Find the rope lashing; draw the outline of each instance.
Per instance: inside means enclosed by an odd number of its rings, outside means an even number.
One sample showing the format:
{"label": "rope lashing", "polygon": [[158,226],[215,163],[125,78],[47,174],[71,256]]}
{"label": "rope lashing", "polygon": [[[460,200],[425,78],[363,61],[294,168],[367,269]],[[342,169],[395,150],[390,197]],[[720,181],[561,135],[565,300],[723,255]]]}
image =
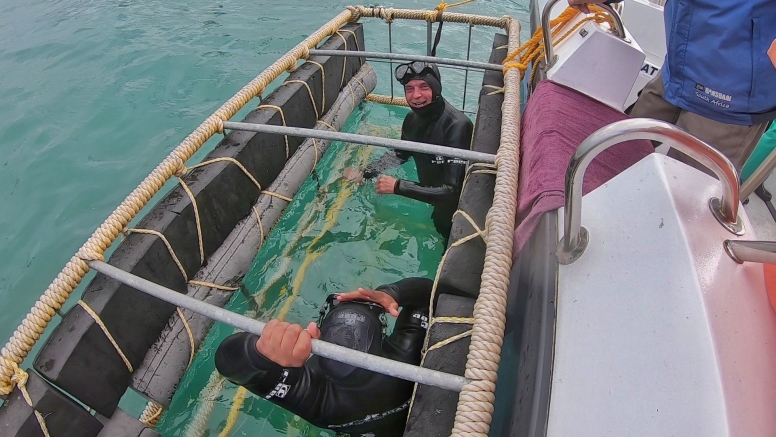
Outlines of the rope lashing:
{"label": "rope lashing", "polygon": [[[283,126],[287,126],[286,120],[283,109],[279,106],[266,104],[261,104],[255,109],[273,109],[278,112],[281,116],[281,120],[283,124]],[[284,135],[285,145],[285,149],[286,159],[288,159],[290,155],[290,149],[289,144],[288,135]]]}
{"label": "rope lashing", "polygon": [[[540,26],[527,42],[511,53],[509,53],[502,63],[505,67],[504,71],[505,75],[510,68],[517,68],[520,72],[522,80],[529,65],[532,61],[535,64],[544,59],[545,55],[543,37],[543,30]],[[556,38],[565,26],[577,16],[580,12],[573,8],[569,7],[565,10],[557,17],[550,22],[553,46],[557,46],[587,22],[594,21],[597,23],[608,23],[611,28],[615,28],[614,22],[611,16],[601,8],[591,5],[590,7],[593,14],[584,18],[561,36]],[[534,67],[531,78],[531,83],[533,81],[536,69]]]}
{"label": "rope lashing", "polygon": [[321,103],[321,107],[325,112],[326,104],[326,90],[325,81],[326,75],[325,70],[323,64],[317,62],[312,60],[307,59],[306,62],[310,63],[319,67],[321,71],[321,84],[322,94]]}
{"label": "rope lashing", "polygon": [[435,7],[433,11],[429,11],[427,16],[426,21],[440,21],[442,13],[451,8],[463,5],[473,2],[477,0],[463,0],[458,2],[447,4],[445,0],[441,0],[439,4]]}
{"label": "rope lashing", "polygon": [[149,401],[146,406],[139,419],[139,421],[148,427],[153,429],[157,425],[163,411],[162,406],[157,403],[153,401]]}
{"label": "rope lashing", "polygon": [[[345,83],[345,78],[347,62],[347,57],[343,55],[343,65],[342,69],[341,82],[339,88],[340,89],[342,89]],[[348,51],[348,45],[347,38],[343,36],[340,32],[336,32],[336,35],[339,36],[342,41],[343,41],[344,51]]]}
{"label": "rope lashing", "polygon": [[409,105],[404,97],[393,97],[385,95],[376,94],[372,93],[367,95],[366,100],[372,102],[382,104],[399,106],[408,107]]}
{"label": "rope lashing", "polygon": [[291,80],[285,80],[284,84],[294,83],[298,83],[303,85],[307,89],[316,117],[316,119],[320,118],[320,114],[314,99],[313,94],[309,85],[306,81],[294,79]]}
{"label": "rope lashing", "polygon": [[500,87],[486,84],[487,85],[483,85],[483,88],[493,89],[494,90],[485,94],[488,96],[490,96],[498,94],[503,94],[504,92],[504,87]]}
{"label": "rope lashing", "polygon": [[99,315],[85,302],[83,300],[79,300],[77,303],[88,313],[95,322],[101,329],[116,351],[126,366],[129,372],[132,373],[134,370],[132,365],[124,353],[101,319]]}
{"label": "rope lashing", "polygon": [[257,219],[260,232],[260,242],[262,242],[263,244],[264,238],[264,228],[261,220],[261,216],[256,207],[252,205],[252,211],[254,212]]}
{"label": "rope lashing", "polygon": [[205,256],[203,236],[199,211],[195,196],[191,191],[188,186],[182,178],[178,176],[178,180],[181,186],[189,197],[193,208],[197,233],[200,256],[200,263],[204,265]]}
{"label": "rope lashing", "polygon": [[44,436],[45,437],[51,437],[46,424],[44,416],[40,412],[35,409],[32,399],[26,387],[29,375],[17,365],[17,363],[6,358],[2,358],[13,370],[11,380],[19,389],[23,398],[30,408],[32,408],[37,421]]}
{"label": "rope lashing", "polygon": [[130,228],[125,231],[127,233],[136,233],[153,235],[157,237],[165,244],[171,257],[181,273],[185,282],[188,282],[188,276],[182,264],[176,254],[171,245],[164,234],[158,231],[149,229],[134,228]]}
{"label": "rope lashing", "polygon": [[187,283],[190,285],[202,286],[205,287],[229,292],[238,290],[240,287],[234,287],[222,285],[217,284],[203,281],[195,280],[189,280]]}
{"label": "rope lashing", "polygon": [[321,124],[326,127],[330,129],[331,131],[336,132],[337,130],[337,129],[333,127],[330,123],[328,123],[325,121],[321,120],[317,120],[316,122],[317,124]]}

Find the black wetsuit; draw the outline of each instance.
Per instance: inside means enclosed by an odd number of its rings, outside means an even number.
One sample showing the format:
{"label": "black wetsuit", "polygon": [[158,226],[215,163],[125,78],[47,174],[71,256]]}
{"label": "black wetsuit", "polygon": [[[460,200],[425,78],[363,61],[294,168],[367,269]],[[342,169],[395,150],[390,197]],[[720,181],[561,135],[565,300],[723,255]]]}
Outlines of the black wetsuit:
{"label": "black wetsuit", "polygon": [[[452,217],[457,208],[466,169],[466,160],[414,152],[395,151],[387,153],[367,167],[363,173],[366,178],[374,177],[386,170],[402,164],[412,157],[416,163],[419,183],[399,179],[393,191],[397,194],[434,205],[432,219],[437,230],[445,239],[449,239]],[[401,139],[470,150],[473,128],[473,124],[467,116],[449,104],[441,96],[421,111],[410,112],[403,121]]]}
{"label": "black wetsuit", "polygon": [[[413,383],[369,371],[358,369],[362,374],[347,378],[355,383],[334,382],[319,365],[319,357],[314,355],[300,368],[284,368],[262,356],[256,349],[257,335],[245,333],[237,333],[224,340],[216,352],[215,361],[218,371],[229,380],[305,419],[316,426],[340,433],[347,433],[353,436],[372,435],[383,437],[402,435],[407,417]],[[377,288],[394,297],[402,309],[396,323],[392,334],[382,340],[380,356],[415,365],[420,364],[422,347],[427,327],[429,304],[433,281],[423,278],[409,278]]]}

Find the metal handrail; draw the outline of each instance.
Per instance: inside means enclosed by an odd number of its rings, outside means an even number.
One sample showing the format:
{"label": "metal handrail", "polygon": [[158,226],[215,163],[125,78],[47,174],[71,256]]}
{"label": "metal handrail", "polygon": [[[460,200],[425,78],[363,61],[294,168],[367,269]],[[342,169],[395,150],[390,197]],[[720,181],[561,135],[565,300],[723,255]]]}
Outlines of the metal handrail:
{"label": "metal handrail", "polygon": [[403,61],[416,61],[432,63],[440,65],[448,65],[465,67],[475,69],[503,72],[504,66],[500,64],[496,64],[466,60],[417,55],[409,54],[361,51],[343,50],[332,50],[310,49],[308,53],[312,56],[328,56],[351,57],[362,57],[370,59],[385,59]]}
{"label": "metal handrail", "polygon": [[770,241],[726,240],[723,246],[725,250],[732,259],[738,263],[749,262],[753,262],[767,264],[776,264],[776,242]]}
{"label": "metal handrail", "polygon": [[339,141],[363,145],[371,145],[391,148],[401,150],[431,154],[478,162],[495,163],[496,155],[470,150],[404,140],[332,131],[304,128],[240,122],[223,122],[223,129],[238,130],[300,137]]}
{"label": "metal handrail", "polygon": [[[320,340],[312,339],[312,352],[316,355],[350,365],[397,378],[458,392],[471,381],[464,377],[421,367],[358,351]],[[253,334],[261,335],[266,323],[227,310],[167,288],[127,272],[101,261],[92,260],[87,262],[90,268],[133,288],[181,308],[186,309]]]}
{"label": "metal handrail", "polygon": [[560,264],[570,264],[580,257],[586,248],[589,237],[586,229],[581,226],[581,210],[582,188],[584,174],[591,161],[602,152],[610,147],[625,141],[643,139],[665,142],[709,168],[722,183],[722,199],[712,198],[709,203],[711,211],[717,220],[729,231],[737,235],[743,235],[744,231],[742,222],[738,216],[739,196],[739,178],[735,168],[725,156],[707,144],[672,124],[658,120],[637,118],[619,121],[599,129],[584,140],[577,149],[569,163],[565,179],[565,195],[564,234],[558,245],[557,253]]}
{"label": "metal handrail", "polygon": [[[554,53],[554,49],[552,43],[552,38],[550,22],[552,8],[561,0],[549,0],[542,12],[541,21],[543,37],[545,49],[545,61],[547,70],[553,66],[557,59]],[[613,31],[615,35],[624,40],[626,37],[625,28],[620,15],[609,5],[599,4],[595,5],[602,8],[612,17],[616,27]]]}

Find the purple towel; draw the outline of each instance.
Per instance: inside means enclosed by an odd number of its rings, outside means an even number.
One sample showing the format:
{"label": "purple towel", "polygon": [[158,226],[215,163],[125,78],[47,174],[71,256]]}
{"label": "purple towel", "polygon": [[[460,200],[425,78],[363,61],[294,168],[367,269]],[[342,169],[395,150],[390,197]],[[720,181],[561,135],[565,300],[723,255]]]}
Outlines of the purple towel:
{"label": "purple towel", "polygon": [[[543,81],[536,88],[528,102],[522,119],[521,142],[521,161],[518,194],[517,224],[513,254],[515,259],[532,234],[543,213],[563,206],[565,173],[572,155],[581,142],[601,127],[628,118],[625,114],[572,90],[549,81]],[[583,194],[590,192],[654,151],[650,140],[636,140],[615,146],[602,153],[589,165],[584,179]]]}

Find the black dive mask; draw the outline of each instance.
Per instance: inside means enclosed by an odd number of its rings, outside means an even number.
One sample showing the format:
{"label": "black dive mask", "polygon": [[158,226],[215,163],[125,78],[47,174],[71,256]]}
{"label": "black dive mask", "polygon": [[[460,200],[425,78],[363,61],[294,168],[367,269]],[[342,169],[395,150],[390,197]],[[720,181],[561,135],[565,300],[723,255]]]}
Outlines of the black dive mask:
{"label": "black dive mask", "polygon": [[395,68],[395,76],[396,80],[405,85],[412,78],[424,76],[430,74],[435,77],[441,83],[441,78],[437,66],[432,63],[417,61],[413,62],[401,64]]}

